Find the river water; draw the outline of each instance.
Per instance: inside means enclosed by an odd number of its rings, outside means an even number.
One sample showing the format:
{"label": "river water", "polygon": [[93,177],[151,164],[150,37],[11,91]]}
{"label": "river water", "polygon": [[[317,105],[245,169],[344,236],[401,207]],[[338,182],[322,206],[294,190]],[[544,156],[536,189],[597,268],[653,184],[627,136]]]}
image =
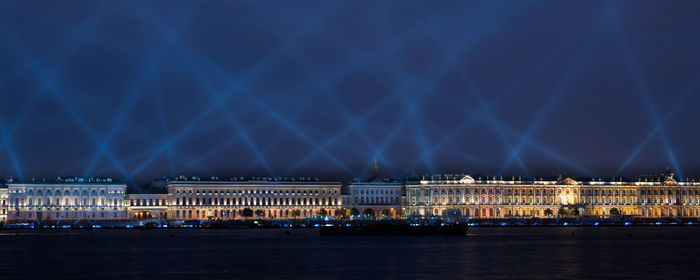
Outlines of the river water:
{"label": "river water", "polygon": [[242,229],[220,230],[192,229],[120,230],[70,230],[0,231],[0,279],[302,279],[598,279],[688,279],[700,277],[700,226],[652,226],[648,227],[520,227],[472,228],[468,237],[454,236],[393,237],[321,236],[313,229],[291,230],[290,236],[277,229]]}

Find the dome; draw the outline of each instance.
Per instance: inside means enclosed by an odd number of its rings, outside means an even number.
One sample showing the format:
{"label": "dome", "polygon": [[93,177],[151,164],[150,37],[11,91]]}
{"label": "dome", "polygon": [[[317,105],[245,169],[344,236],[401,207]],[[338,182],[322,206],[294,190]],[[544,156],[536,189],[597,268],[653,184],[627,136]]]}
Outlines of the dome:
{"label": "dome", "polygon": [[677,185],[677,183],[673,178],[669,177],[664,180],[663,184],[669,186],[673,186]]}
{"label": "dome", "polygon": [[578,183],[574,180],[568,177],[564,179],[559,181],[558,184],[561,185],[577,185]]}

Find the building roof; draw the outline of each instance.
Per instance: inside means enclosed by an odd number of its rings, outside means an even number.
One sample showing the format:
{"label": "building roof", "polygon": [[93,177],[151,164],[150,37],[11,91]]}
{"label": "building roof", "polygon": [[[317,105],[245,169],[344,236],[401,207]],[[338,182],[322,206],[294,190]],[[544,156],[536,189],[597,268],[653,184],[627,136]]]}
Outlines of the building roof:
{"label": "building roof", "polygon": [[222,179],[219,177],[214,176],[210,177],[206,177],[192,176],[188,177],[183,175],[178,176],[173,178],[168,178],[167,181],[168,183],[173,182],[212,182],[227,183],[236,182],[247,183],[245,182],[264,183],[284,182],[323,183],[338,183],[336,182],[323,182],[317,177],[245,177],[241,176],[231,177],[227,179]]}
{"label": "building roof", "polygon": [[567,177],[567,178],[559,180],[557,183],[557,184],[562,185],[575,185],[579,184],[578,182],[569,177]]}
{"label": "building roof", "polygon": [[310,181],[278,181],[258,180],[236,181],[219,180],[211,181],[186,181],[175,180],[167,182],[167,185],[172,185],[176,184],[181,185],[191,185],[195,186],[216,185],[238,185],[243,186],[250,185],[285,186],[293,185],[302,186],[306,186],[310,185],[317,186],[326,186],[330,185],[339,186],[342,184],[339,182],[332,182]]}
{"label": "building roof", "polygon": [[33,179],[29,180],[7,179],[7,186],[14,185],[96,185],[125,186],[125,183],[117,182],[109,178],[93,178],[69,177],[65,178],[61,177],[55,177],[57,178],[45,179]]}
{"label": "building roof", "polygon": [[629,177],[625,178],[621,177],[611,178],[581,178],[575,179],[571,177],[562,178],[561,176],[555,178],[535,177],[517,177],[505,178],[502,176],[476,176],[464,174],[428,174],[405,181],[407,185],[424,184],[465,184],[488,185],[596,185],[629,186],[700,186],[700,181],[694,180],[677,181],[672,173],[667,173],[659,175],[650,175],[635,177]]}

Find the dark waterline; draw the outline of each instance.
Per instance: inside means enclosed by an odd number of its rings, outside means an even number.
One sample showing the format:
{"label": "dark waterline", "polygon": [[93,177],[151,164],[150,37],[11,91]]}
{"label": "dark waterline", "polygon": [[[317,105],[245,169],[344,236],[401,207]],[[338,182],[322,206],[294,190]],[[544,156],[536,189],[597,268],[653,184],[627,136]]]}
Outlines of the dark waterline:
{"label": "dark waterline", "polygon": [[321,237],[314,229],[292,230],[292,235],[285,235],[283,230],[172,230],[86,230],[0,231],[0,270],[4,279],[240,279],[466,279],[499,278],[534,279],[611,278],[624,279],[647,278],[695,278],[699,271],[700,227],[555,227],[533,228],[472,228],[469,237],[450,236],[344,237]]}

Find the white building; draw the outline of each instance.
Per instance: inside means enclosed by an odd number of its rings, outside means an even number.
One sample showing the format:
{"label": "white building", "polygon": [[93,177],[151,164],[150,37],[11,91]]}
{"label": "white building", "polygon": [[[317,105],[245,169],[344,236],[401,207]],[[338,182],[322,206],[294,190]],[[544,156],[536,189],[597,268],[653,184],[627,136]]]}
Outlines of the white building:
{"label": "white building", "polygon": [[26,221],[63,221],[94,220],[126,220],[125,201],[126,184],[112,183],[111,179],[92,179],[70,178],[68,179],[61,179],[51,182],[11,182],[7,183],[8,201],[8,211],[7,220],[15,222]]}
{"label": "white building", "polygon": [[0,188],[0,222],[4,223],[7,221],[8,201],[8,189],[6,188]]}
{"label": "white building", "polygon": [[403,184],[397,181],[390,181],[374,180],[370,182],[365,182],[355,181],[347,185],[347,194],[344,207],[358,209],[361,215],[370,212],[375,216],[386,216],[396,218],[401,217],[402,213],[401,204],[402,206],[402,194]]}
{"label": "white building", "polygon": [[169,194],[155,194],[149,193],[147,194],[127,194],[126,198],[127,208],[127,217],[130,219],[140,220],[147,219],[168,219],[168,211],[173,197]]}

